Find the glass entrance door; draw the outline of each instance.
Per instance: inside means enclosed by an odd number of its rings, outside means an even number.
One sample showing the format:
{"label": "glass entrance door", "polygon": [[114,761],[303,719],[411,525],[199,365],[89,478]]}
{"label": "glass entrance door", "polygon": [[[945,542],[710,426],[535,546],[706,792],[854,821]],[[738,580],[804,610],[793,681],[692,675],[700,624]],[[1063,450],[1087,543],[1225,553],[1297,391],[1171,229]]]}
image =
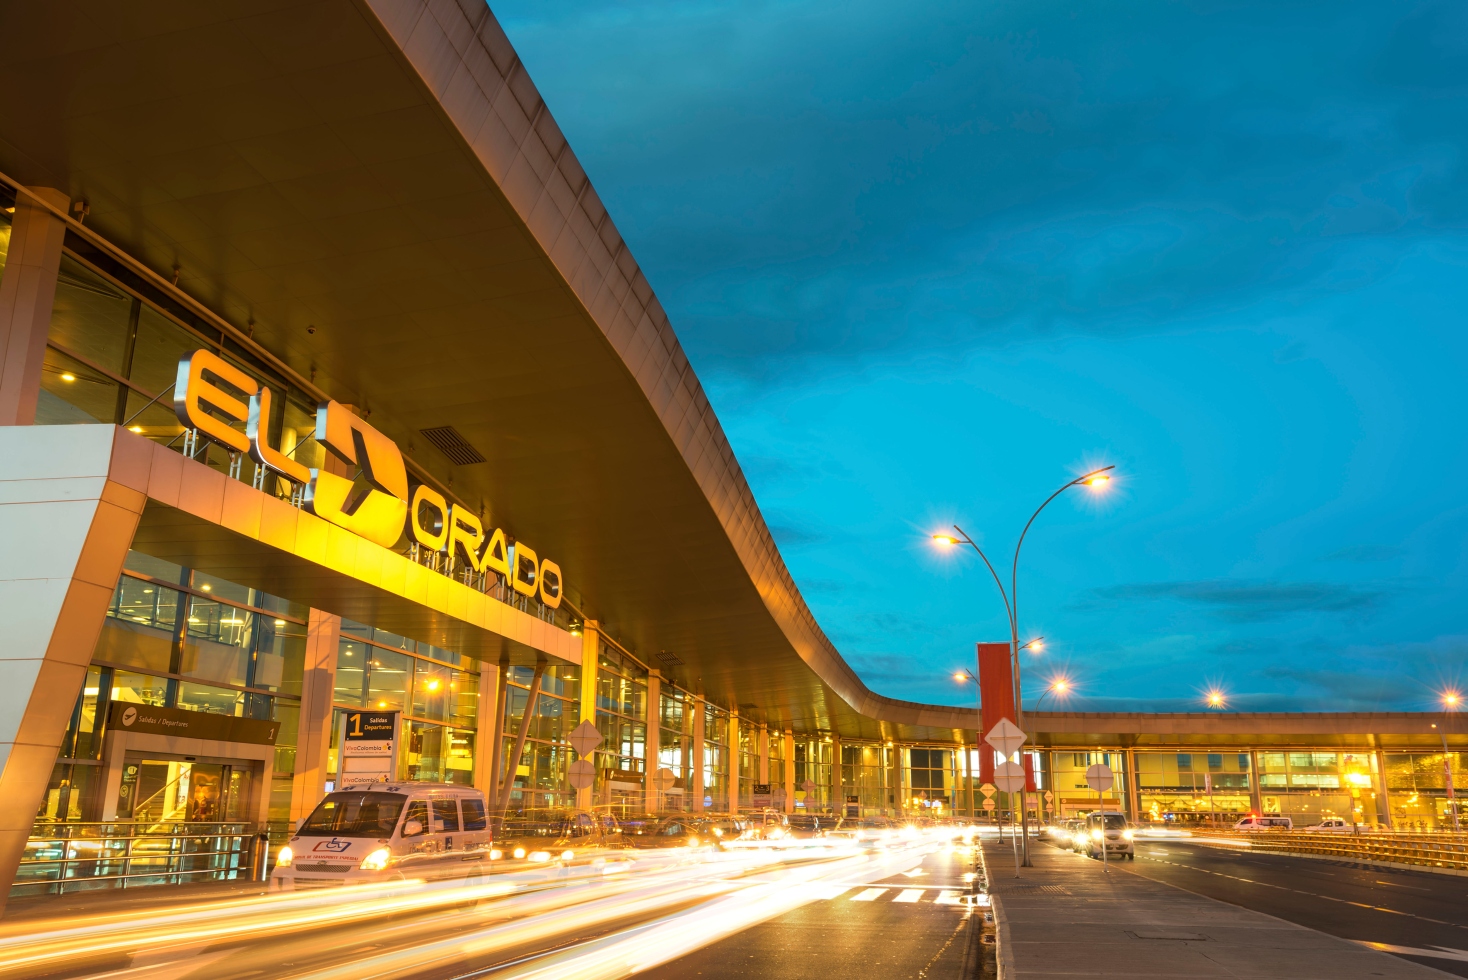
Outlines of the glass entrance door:
{"label": "glass entrance door", "polygon": [[236,766],[225,763],[191,761],[179,758],[142,758],[125,762],[118,803],[118,817],[142,824],[155,825],[184,822],[248,821],[254,803],[252,791],[253,775],[248,765]]}

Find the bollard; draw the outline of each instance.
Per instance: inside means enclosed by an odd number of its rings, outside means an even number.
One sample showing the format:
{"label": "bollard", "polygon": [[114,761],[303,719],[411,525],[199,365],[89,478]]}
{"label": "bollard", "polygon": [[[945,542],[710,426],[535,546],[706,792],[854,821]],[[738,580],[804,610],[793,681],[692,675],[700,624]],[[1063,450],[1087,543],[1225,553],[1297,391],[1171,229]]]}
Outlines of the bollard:
{"label": "bollard", "polygon": [[267,833],[261,832],[256,835],[252,851],[250,880],[258,882],[266,882],[268,875],[268,862],[269,840]]}

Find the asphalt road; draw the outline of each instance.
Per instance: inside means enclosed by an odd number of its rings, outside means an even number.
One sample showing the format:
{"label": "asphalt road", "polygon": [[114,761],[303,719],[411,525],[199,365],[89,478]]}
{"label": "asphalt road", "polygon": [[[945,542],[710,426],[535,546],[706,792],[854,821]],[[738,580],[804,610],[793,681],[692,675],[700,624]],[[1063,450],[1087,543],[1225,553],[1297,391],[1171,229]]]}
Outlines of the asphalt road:
{"label": "asphalt road", "polygon": [[1129,870],[1215,899],[1265,913],[1345,939],[1384,945],[1391,952],[1446,973],[1468,977],[1468,878],[1424,872],[1397,871],[1323,860],[1251,853],[1242,850],[1177,840],[1137,842],[1137,860],[1122,865]]}
{"label": "asphalt road", "polygon": [[845,888],[833,887],[829,896],[772,919],[641,975],[648,980],[688,980],[695,977],[719,980],[807,980],[814,977],[851,977],[866,980],[968,980],[964,966],[971,936],[968,907],[953,902],[954,893],[968,890],[963,874],[973,871],[971,853],[963,849],[943,850],[929,855],[905,873],[871,881],[853,881]]}

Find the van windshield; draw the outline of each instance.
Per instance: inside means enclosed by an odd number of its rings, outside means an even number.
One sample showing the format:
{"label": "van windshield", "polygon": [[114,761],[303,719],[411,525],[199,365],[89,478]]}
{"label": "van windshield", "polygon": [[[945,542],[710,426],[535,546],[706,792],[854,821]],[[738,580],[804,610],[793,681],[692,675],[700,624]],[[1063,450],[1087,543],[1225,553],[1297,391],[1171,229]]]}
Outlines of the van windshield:
{"label": "van windshield", "polygon": [[1098,815],[1098,819],[1103,819],[1106,830],[1121,830],[1126,828],[1127,824],[1127,820],[1125,816],[1121,814],[1109,814]]}
{"label": "van windshield", "polygon": [[386,838],[392,835],[407,797],[398,794],[377,792],[336,792],[328,795],[309,816],[297,833],[302,836],[334,836]]}

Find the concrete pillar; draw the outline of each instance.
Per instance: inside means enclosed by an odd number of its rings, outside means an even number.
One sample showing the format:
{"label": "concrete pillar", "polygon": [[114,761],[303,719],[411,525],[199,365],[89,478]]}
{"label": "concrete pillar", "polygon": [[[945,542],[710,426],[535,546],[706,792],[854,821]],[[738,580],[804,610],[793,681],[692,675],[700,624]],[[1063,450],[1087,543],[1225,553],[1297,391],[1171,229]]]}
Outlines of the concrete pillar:
{"label": "concrete pillar", "polygon": [[497,665],[489,662],[480,662],[479,677],[479,693],[476,711],[476,736],[473,775],[473,786],[485,791],[487,799],[497,799],[496,788],[492,782],[494,752],[498,747],[498,740],[495,736],[496,711],[499,704],[499,670]]}
{"label": "concrete pillar", "polygon": [[1249,751],[1250,763],[1250,790],[1252,811],[1256,814],[1263,814],[1262,804],[1259,767],[1258,763],[1257,752],[1252,749]]}
{"label": "concrete pillar", "polygon": [[153,445],[112,425],[0,427],[0,606],[0,621],[6,624],[5,644],[0,644],[0,905],[16,872],[101,631],[110,601],[144,505]]}
{"label": "concrete pillar", "polygon": [[1134,749],[1127,747],[1125,755],[1126,775],[1128,794],[1127,809],[1129,820],[1134,824],[1139,821],[1140,803],[1140,775],[1137,770]]}
{"label": "concrete pillar", "polygon": [[484,787],[491,807],[497,807],[505,777],[504,769],[506,764],[504,734],[509,685],[507,664],[502,662],[494,666],[494,705],[492,711],[492,723],[489,730],[489,746],[487,779]]}
{"label": "concrete pillar", "polygon": [[733,813],[738,812],[740,800],[740,782],[741,760],[739,715],[737,709],[731,709],[728,723],[727,740],[729,751],[727,787],[726,799],[728,812]]}
{"label": "concrete pillar", "polygon": [[654,783],[654,777],[659,767],[660,737],[660,700],[661,678],[660,673],[655,669],[650,669],[647,684],[646,732],[644,788],[644,803],[646,812],[652,813],[662,809],[660,795]]}
{"label": "concrete pillar", "polygon": [[793,732],[783,732],[784,760],[784,780],[785,796],[784,813],[794,813],[795,793],[795,782],[794,745]]}
{"label": "concrete pillar", "polygon": [[[580,680],[580,703],[579,714],[580,720],[589,720],[595,725],[596,719],[597,674],[600,649],[600,634],[598,621],[589,620],[583,623]],[[595,792],[595,782],[593,785],[577,791],[577,807],[583,809],[590,809]],[[587,758],[594,763],[597,754],[593,751]]]}
{"label": "concrete pillar", "polygon": [[326,776],[329,770],[329,750],[333,713],[332,707],[340,632],[340,617],[313,608],[309,612],[296,763],[293,779],[290,813],[292,825],[307,816],[324,796]]}
{"label": "concrete pillar", "polygon": [[43,200],[64,213],[70,204],[68,194],[49,188],[23,189],[17,193],[9,250],[3,275],[0,279],[0,425],[34,425],[46,346],[66,224],[36,200]]}
{"label": "concrete pillar", "polygon": [[704,811],[705,784],[705,701],[701,696],[690,701],[695,715],[693,719],[692,750],[693,755],[691,787],[692,797],[692,811],[700,813]]}
{"label": "concrete pillar", "polygon": [[769,752],[769,732],[766,725],[762,724],[758,727],[757,738],[757,777],[756,782],[763,784],[768,784],[770,779]]}
{"label": "concrete pillar", "polygon": [[1392,823],[1384,752],[1378,748],[1375,752],[1376,767],[1377,809],[1379,821],[1386,830],[1391,831]]}
{"label": "concrete pillar", "polygon": [[833,734],[831,740],[831,799],[833,815],[837,817],[844,815],[845,797],[842,770],[841,745],[839,735]]}

